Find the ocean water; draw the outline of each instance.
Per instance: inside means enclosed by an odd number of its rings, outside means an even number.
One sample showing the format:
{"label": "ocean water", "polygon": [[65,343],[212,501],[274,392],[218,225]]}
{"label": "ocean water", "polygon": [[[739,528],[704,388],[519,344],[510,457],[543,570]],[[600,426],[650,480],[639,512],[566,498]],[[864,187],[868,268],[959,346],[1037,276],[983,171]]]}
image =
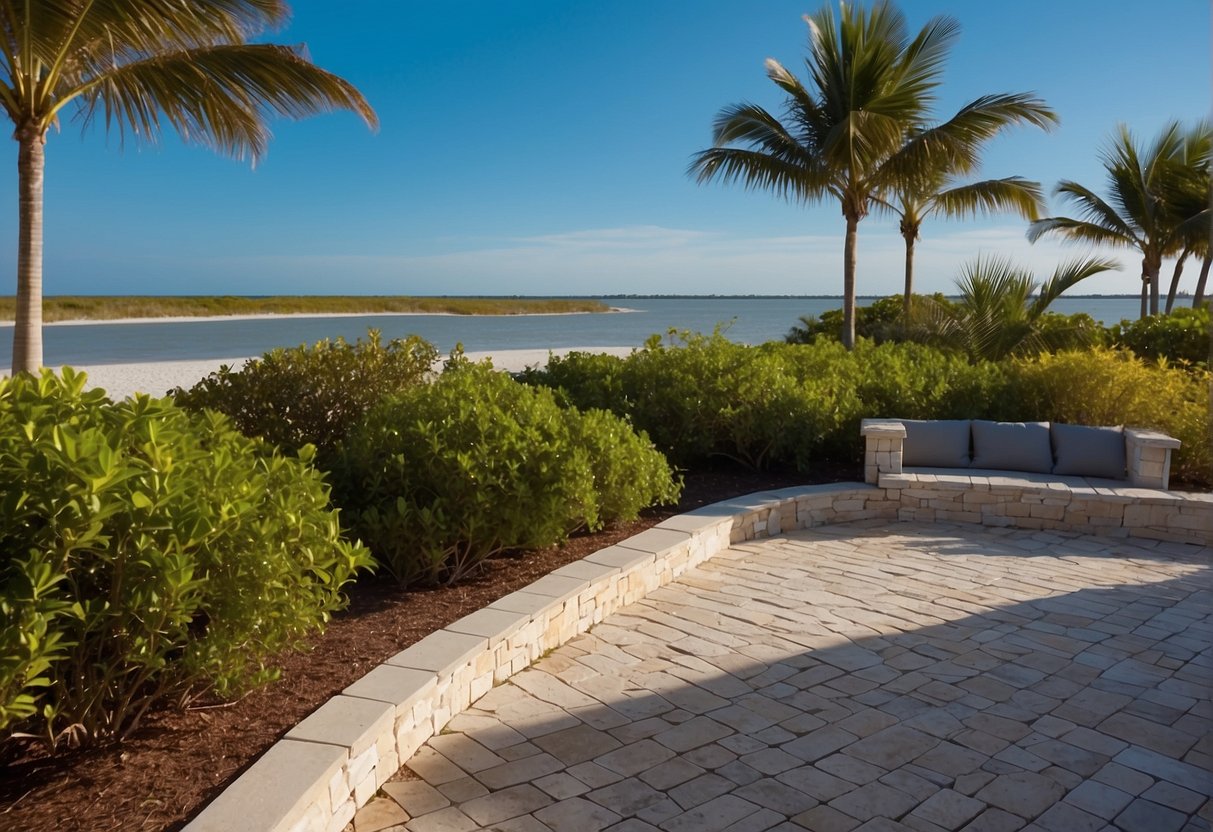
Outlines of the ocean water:
{"label": "ocean water", "polygon": [[[57,324],[44,328],[44,364],[51,366],[248,357],[282,346],[292,346],[340,336],[350,341],[365,336],[369,327],[379,329],[385,339],[416,334],[436,344],[444,353],[459,343],[468,351],[595,346],[640,346],[651,334],[664,334],[673,329],[707,333],[720,326],[730,339],[749,344],[781,339],[802,315],[817,314],[842,306],[839,298],[769,297],[667,297],[657,298],[607,297],[603,302],[632,311],[622,313],[538,316],[449,316],[399,315],[105,324]],[[1068,314],[1084,312],[1107,324],[1138,315],[1138,300],[1131,298],[1062,298],[1054,304],[1053,310]],[[0,326],[0,368],[11,364],[11,324]]]}

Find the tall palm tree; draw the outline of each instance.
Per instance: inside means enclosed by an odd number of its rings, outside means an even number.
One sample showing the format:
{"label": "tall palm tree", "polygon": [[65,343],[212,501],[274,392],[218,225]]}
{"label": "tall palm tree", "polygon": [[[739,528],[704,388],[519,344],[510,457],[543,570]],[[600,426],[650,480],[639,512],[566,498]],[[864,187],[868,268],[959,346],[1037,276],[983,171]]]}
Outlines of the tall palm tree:
{"label": "tall palm tree", "polygon": [[[1044,204],[1040,183],[1017,176],[955,185],[943,171],[895,185],[892,199],[884,203],[899,219],[899,230],[905,242],[905,283],[903,301],[903,320],[909,322],[912,313],[913,267],[915,244],[920,237],[920,229],[923,222],[932,215],[957,218],[1004,211],[1013,212],[1029,220],[1036,220]],[[1042,107],[1040,117],[1047,118]]]}
{"label": "tall palm tree", "polygon": [[805,19],[809,26],[808,87],[773,58],[766,61],[767,76],[787,95],[783,121],[754,104],[732,105],[719,112],[714,124],[714,147],[694,155],[689,171],[701,183],[718,178],[772,191],[791,200],[808,203],[831,197],[839,202],[846,225],[844,245],[844,327],[841,340],[849,347],[854,344],[856,237],[858,224],[870,212],[874,199],[888,193],[899,182],[950,161],[954,169],[967,173],[975,147],[1007,124],[1036,118],[1040,101],[1027,95],[991,95],[977,99],[944,123],[928,129],[929,113],[947,52],[960,30],[956,20],[945,16],[933,18],[911,39],[902,13],[885,0],[868,9],[845,3],[837,20],[829,6]]}
{"label": "tall palm tree", "polygon": [[1185,260],[1192,254],[1202,258],[1202,265],[1193,304],[1198,306],[1203,295],[1213,257],[1213,148],[1213,129],[1208,122],[1201,121],[1185,134],[1182,150],[1177,154],[1164,194],[1177,223],[1177,231],[1182,241],[1182,248],[1176,262],[1167,296],[1165,312],[1170,313],[1173,308]]}
{"label": "tall palm tree", "polygon": [[1080,218],[1054,217],[1037,220],[1029,225],[1028,239],[1033,242],[1045,235],[1054,233],[1070,241],[1136,249],[1142,256],[1142,292],[1141,317],[1159,312],[1159,275],[1163,259],[1180,252],[1183,236],[1178,229],[1179,223],[1166,197],[1169,178],[1173,175],[1174,160],[1184,147],[1184,133],[1178,120],[1168,123],[1149,148],[1139,149],[1129,129],[1121,124],[1101,157],[1108,176],[1108,200],[1071,179],[1061,181],[1054,191],[1080,210]]}
{"label": "tall palm tree", "polygon": [[1031,273],[1004,258],[978,258],[963,266],[957,282],[959,300],[951,304],[936,304],[928,297],[926,314],[918,320],[925,329],[917,334],[926,341],[961,349],[973,360],[998,360],[1009,355],[1055,349],[1069,344],[1051,342],[1040,326],[1051,304],[1063,293],[1087,277],[1119,267],[1115,261],[1092,257],[1059,265],[1049,280],[1039,284]]}
{"label": "tall palm tree", "polygon": [[96,120],[143,141],[156,142],[165,121],[183,138],[237,158],[260,158],[270,138],[268,116],[302,117],[338,108],[355,111],[373,128],[377,123],[373,110],[353,85],[311,64],[301,48],[249,42],[256,35],[287,20],[290,8],[281,0],[0,0],[0,102],[11,120],[18,145],[19,227],[17,297],[13,352],[13,372],[34,371],[43,363],[41,325],[44,149],[48,131],[71,111],[87,126]]}

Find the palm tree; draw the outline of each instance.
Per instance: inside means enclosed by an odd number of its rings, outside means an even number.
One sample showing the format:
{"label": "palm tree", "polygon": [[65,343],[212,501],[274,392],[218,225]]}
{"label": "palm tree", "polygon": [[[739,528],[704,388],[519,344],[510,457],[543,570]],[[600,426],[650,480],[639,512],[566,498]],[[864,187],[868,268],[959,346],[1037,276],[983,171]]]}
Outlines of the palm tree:
{"label": "palm tree", "polygon": [[1182,241],[1182,249],[1176,262],[1167,296],[1165,310],[1168,314],[1172,311],[1185,261],[1189,255],[1197,255],[1203,260],[1193,305],[1199,305],[1203,296],[1213,255],[1211,240],[1213,232],[1213,130],[1208,122],[1200,122],[1185,134],[1182,151],[1175,156],[1173,171],[1163,192],[1177,223],[1177,231]]}
{"label": "palm tree", "polygon": [[1028,239],[1033,242],[1046,234],[1055,233],[1067,240],[1135,249],[1142,255],[1142,292],[1141,317],[1159,312],[1159,275],[1163,259],[1181,250],[1183,237],[1178,228],[1179,223],[1165,196],[1176,158],[1184,149],[1184,133],[1178,120],[1168,123],[1150,147],[1140,151],[1129,129],[1122,124],[1101,157],[1108,176],[1108,200],[1076,182],[1063,179],[1054,191],[1079,209],[1081,218],[1054,217],[1037,220],[1029,226]]}
{"label": "palm tree", "polygon": [[925,314],[918,317],[925,330],[917,334],[924,340],[961,349],[973,360],[998,360],[1009,355],[1043,351],[1071,345],[1057,340],[1066,334],[1055,331],[1047,334],[1041,330],[1048,308],[1061,294],[1088,277],[1119,267],[1115,261],[1098,258],[1088,258],[1059,265],[1050,279],[1039,284],[1030,272],[1003,258],[979,258],[963,265],[957,284],[960,300],[948,305],[936,304],[928,298],[923,300]]}
{"label": "palm tree", "polygon": [[[1029,220],[1036,220],[1044,203],[1040,184],[1017,176],[962,184],[953,184],[945,172],[941,171],[934,175],[906,181],[895,186],[892,200],[883,204],[899,217],[899,230],[905,242],[905,282],[902,313],[904,322],[910,322],[913,286],[913,264],[915,244],[920,237],[920,228],[925,219],[933,215],[958,218],[999,211],[1011,211]],[[1047,118],[1042,107],[1040,117]]]}
{"label": "palm tree", "polygon": [[856,236],[859,222],[868,214],[875,199],[890,192],[897,183],[939,167],[967,172],[975,147],[1010,123],[1039,120],[1040,101],[1024,94],[983,96],[960,110],[950,121],[927,129],[929,112],[946,54],[960,29],[954,18],[934,17],[913,39],[908,36],[904,15],[885,0],[870,9],[844,4],[837,20],[828,6],[806,20],[809,26],[808,87],[773,58],[766,61],[767,75],[787,95],[783,121],[755,104],[732,105],[719,112],[714,124],[714,147],[694,155],[689,171],[701,184],[716,178],[770,190],[787,199],[808,203],[831,197],[839,201],[846,224],[844,247],[844,345],[854,344]]}
{"label": "palm tree", "polygon": [[13,124],[18,145],[19,229],[17,297],[12,372],[34,372],[43,363],[41,326],[44,148],[48,131],[71,109],[86,127],[97,119],[142,141],[156,142],[164,121],[185,139],[237,158],[260,159],[271,136],[266,121],[271,114],[298,118],[338,108],[355,111],[373,128],[377,123],[373,110],[353,85],[311,64],[301,48],[249,42],[256,35],[287,20],[290,11],[284,0],[191,0],[177,3],[160,0],[0,0],[0,101]]}

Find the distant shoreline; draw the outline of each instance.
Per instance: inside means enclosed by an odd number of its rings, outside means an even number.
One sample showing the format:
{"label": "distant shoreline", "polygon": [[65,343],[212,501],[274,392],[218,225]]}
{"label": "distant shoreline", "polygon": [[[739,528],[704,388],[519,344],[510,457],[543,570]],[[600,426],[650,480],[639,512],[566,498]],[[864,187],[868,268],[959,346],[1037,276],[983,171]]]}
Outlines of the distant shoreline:
{"label": "distant shoreline", "polygon": [[[452,317],[467,318],[498,317],[555,317],[636,312],[636,310],[620,307],[613,307],[599,312],[580,311],[572,312],[540,312],[480,314],[441,312],[345,312],[263,313],[197,316],[134,317],[105,319],[72,319],[44,322],[43,327],[145,324],[234,321],[257,321],[261,320],[378,317],[390,318],[407,317]],[[0,328],[10,328],[15,325],[13,320],[1,320]]]}

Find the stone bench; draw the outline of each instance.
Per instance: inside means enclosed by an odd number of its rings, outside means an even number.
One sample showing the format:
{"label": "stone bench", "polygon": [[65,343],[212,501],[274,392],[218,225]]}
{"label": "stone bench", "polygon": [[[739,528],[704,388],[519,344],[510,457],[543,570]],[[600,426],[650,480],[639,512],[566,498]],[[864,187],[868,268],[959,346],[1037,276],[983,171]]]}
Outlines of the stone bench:
{"label": "stone bench", "polygon": [[943,468],[906,466],[906,425],[902,420],[872,419],[864,421],[860,430],[866,441],[865,480],[885,491],[887,501],[898,505],[897,519],[918,522],[970,522],[985,525],[1074,532],[1112,537],[1132,537],[1203,544],[1213,543],[1213,495],[1169,491],[1170,452],[1179,446],[1179,441],[1155,431],[1124,429],[1126,478],[1116,478],[966,467]]}
{"label": "stone bench", "polygon": [[[1126,484],[1138,487],[1166,490],[1169,486],[1171,451],[1180,448],[1180,441],[1159,432],[1126,427],[1123,432]],[[876,485],[883,474],[901,475],[905,472],[907,425],[928,425],[932,423],[893,419],[866,419],[862,421],[861,434],[866,439],[865,456],[865,481]],[[1013,471],[1016,477],[1022,472],[1047,475],[1057,470],[1045,471],[1024,467],[977,466],[984,471]],[[976,454],[971,465],[919,465],[911,470],[944,468],[950,473],[973,468],[981,456]],[[1119,478],[1075,470],[1069,470],[1064,473],[1071,476],[1092,477],[1105,481]],[[1023,423],[989,423],[974,421],[972,425],[1023,425]],[[1062,428],[1074,427],[1058,425],[1050,428],[1051,433]]]}

